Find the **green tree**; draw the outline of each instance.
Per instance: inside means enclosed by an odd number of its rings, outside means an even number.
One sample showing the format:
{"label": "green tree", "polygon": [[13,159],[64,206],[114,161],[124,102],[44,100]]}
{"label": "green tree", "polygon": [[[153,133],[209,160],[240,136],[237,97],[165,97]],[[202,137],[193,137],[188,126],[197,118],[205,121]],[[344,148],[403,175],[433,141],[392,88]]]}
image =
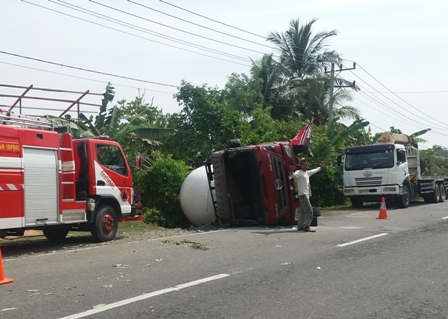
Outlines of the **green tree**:
{"label": "green tree", "polygon": [[159,154],[159,159],[151,166],[136,174],[136,180],[141,187],[140,191],[140,195],[143,205],[149,209],[145,211],[143,217],[145,222],[154,224],[165,227],[188,227],[190,224],[182,212],[179,197],[181,187],[183,182],[189,171],[189,167],[182,161],[177,161],[173,159],[168,155]]}
{"label": "green tree", "polygon": [[226,98],[228,96],[228,91],[215,89],[204,86],[194,86],[187,82],[183,82],[176,97],[179,104],[182,108],[181,112],[170,115],[169,120],[169,128],[176,128],[176,132],[163,140],[163,150],[168,153],[173,155],[173,158],[185,160],[188,164],[194,167],[202,165],[203,161],[209,157],[213,150],[220,150],[225,148],[228,140],[235,138],[241,138],[242,134],[250,128],[245,114],[231,105]]}
{"label": "green tree", "polygon": [[285,33],[273,32],[268,36],[267,40],[273,43],[279,48],[281,56],[280,63],[283,68],[283,75],[290,81],[296,78],[304,78],[323,73],[326,67],[330,67],[331,63],[339,63],[342,61],[336,51],[326,51],[328,39],[338,34],[335,30],[327,32],[320,32],[313,36],[312,31],[312,26],[318,20],[314,19],[304,25],[300,25],[299,19],[290,21],[289,29]]}
{"label": "green tree", "polygon": [[[275,74],[275,88],[280,91],[275,93],[282,98],[280,105],[284,105],[280,115],[275,112],[272,114],[277,118],[281,118],[281,115],[286,116],[296,113],[300,119],[300,114],[310,121],[314,117],[314,122],[318,125],[327,123],[329,116],[329,75],[324,72],[334,63],[339,64],[342,60],[336,51],[328,49],[327,41],[338,34],[335,30],[313,34],[312,27],[316,20],[314,19],[302,26],[298,19],[291,21],[288,29],[285,33],[273,32],[268,36],[267,40],[275,44],[280,52],[280,60],[276,66],[275,70],[282,71]],[[351,99],[349,92],[344,88],[334,93],[333,100],[333,117],[346,118],[356,120],[360,115],[356,108],[343,104]],[[337,83],[346,84],[346,80],[339,78]]]}

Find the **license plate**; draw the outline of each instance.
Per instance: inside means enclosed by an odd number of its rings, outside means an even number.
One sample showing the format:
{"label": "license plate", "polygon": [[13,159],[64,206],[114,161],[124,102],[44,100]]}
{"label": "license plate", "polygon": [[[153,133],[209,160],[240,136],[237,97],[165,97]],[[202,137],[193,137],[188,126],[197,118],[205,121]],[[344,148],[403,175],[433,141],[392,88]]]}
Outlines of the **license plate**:
{"label": "license plate", "polygon": [[368,189],[361,189],[360,188],[359,193],[368,193]]}

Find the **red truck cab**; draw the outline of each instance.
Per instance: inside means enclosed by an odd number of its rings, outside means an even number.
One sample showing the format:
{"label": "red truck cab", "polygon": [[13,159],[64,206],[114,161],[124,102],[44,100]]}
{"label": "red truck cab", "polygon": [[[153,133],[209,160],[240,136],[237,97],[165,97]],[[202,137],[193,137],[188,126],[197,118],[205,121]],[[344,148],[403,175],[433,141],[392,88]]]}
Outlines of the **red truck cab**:
{"label": "red truck cab", "polygon": [[295,154],[288,142],[274,142],[257,145],[241,146],[237,140],[233,140],[228,149],[213,153],[210,160],[205,163],[210,186],[214,190],[213,201],[216,215],[220,224],[225,226],[242,224],[269,225],[290,225],[295,223],[295,213],[300,204],[296,198],[294,190],[294,182],[291,176],[291,165],[296,166]]}

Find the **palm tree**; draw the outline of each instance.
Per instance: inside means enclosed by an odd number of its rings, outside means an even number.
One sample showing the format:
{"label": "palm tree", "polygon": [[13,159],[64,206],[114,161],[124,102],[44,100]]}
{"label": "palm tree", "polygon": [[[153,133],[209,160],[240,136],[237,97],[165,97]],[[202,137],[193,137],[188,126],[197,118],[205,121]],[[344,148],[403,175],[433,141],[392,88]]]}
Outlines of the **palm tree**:
{"label": "palm tree", "polygon": [[289,80],[297,78],[303,79],[323,72],[325,67],[329,67],[332,63],[340,63],[341,59],[335,51],[326,51],[325,49],[327,46],[326,41],[338,33],[334,30],[327,32],[321,32],[313,36],[311,32],[312,26],[317,20],[315,19],[300,27],[299,19],[290,21],[289,29],[284,33],[273,32],[268,36],[267,40],[273,43],[279,48],[280,54],[280,63],[283,67],[283,74]]}
{"label": "palm tree", "polygon": [[[312,34],[312,27],[316,20],[314,19],[301,27],[298,19],[290,22],[289,29],[284,33],[272,32],[267,39],[279,47],[281,76],[277,83],[283,83],[278,88],[282,93],[277,94],[288,98],[288,103],[298,114],[302,114],[308,119],[314,118],[316,125],[327,124],[330,113],[328,108],[329,96],[329,77],[324,71],[334,63],[340,63],[341,59],[335,51],[326,51],[328,39],[338,34],[335,30]],[[359,111],[354,107],[342,105],[351,99],[350,95],[347,90],[339,90],[333,97],[333,116],[343,120],[348,119],[355,120],[360,117]],[[347,84],[345,80],[338,78],[339,84]]]}
{"label": "palm tree", "polygon": [[289,99],[286,93],[287,91],[287,83],[282,75],[282,66],[277,62],[272,54],[268,55],[267,54],[258,62],[252,61],[253,65],[251,69],[251,73],[252,79],[259,83],[260,88],[260,92],[263,97],[263,106],[266,107],[272,106],[271,116],[276,119],[280,119],[292,116],[294,112],[293,105],[289,103]]}

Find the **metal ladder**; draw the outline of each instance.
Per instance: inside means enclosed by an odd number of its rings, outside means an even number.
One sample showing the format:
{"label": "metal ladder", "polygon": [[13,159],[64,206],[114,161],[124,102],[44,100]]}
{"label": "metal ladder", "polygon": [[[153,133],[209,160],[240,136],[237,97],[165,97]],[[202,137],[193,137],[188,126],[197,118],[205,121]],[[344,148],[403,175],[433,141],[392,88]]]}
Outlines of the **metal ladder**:
{"label": "metal ladder", "polygon": [[212,163],[210,162],[212,161],[205,161],[204,164],[206,171],[208,181],[210,192],[211,197],[214,209],[215,215],[216,216],[218,217],[218,211],[217,202],[213,194],[213,190],[215,190],[215,186],[212,186],[212,182],[214,178],[214,174],[211,168]]}
{"label": "metal ladder", "polygon": [[36,117],[32,117],[24,115],[12,115],[7,112],[5,113],[0,113],[0,124],[17,126],[25,128],[31,128],[47,130],[54,130],[54,126],[51,122],[44,118]]}

